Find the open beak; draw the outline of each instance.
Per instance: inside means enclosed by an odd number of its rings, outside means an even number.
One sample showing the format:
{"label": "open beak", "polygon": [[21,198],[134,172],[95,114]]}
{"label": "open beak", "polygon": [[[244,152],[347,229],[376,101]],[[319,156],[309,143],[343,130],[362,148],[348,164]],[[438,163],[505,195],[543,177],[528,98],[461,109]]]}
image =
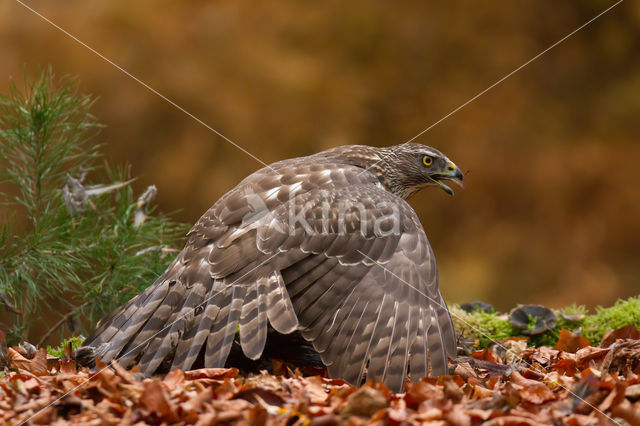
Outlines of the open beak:
{"label": "open beak", "polygon": [[446,171],[447,172],[434,174],[429,176],[429,179],[432,181],[442,189],[449,195],[453,195],[454,191],[450,187],[443,183],[443,181],[448,180],[452,181],[462,188],[464,188],[463,179],[463,174],[457,166],[452,162],[450,160],[447,166]]}

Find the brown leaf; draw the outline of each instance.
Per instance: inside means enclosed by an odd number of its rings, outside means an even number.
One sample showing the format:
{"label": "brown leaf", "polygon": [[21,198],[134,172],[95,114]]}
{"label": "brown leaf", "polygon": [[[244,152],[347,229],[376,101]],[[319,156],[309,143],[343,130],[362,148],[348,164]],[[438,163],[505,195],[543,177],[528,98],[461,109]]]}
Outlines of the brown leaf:
{"label": "brown leaf", "polygon": [[206,378],[220,380],[227,378],[233,378],[238,377],[238,369],[234,368],[203,368],[184,372],[185,378],[188,380],[192,380]]}
{"label": "brown leaf", "polygon": [[507,415],[505,416],[497,417],[488,421],[482,424],[484,426],[540,426],[543,424],[536,421],[525,417],[512,415]]}
{"label": "brown leaf", "polygon": [[120,377],[124,383],[130,384],[134,384],[139,383],[139,380],[129,371],[123,367],[115,360],[111,361],[111,366]]}
{"label": "brown leaf", "polygon": [[640,425],[640,408],[637,403],[632,405],[629,401],[625,399],[621,403],[616,406],[612,408],[611,412],[613,416],[622,418],[632,425]]}
{"label": "brown leaf", "polygon": [[477,378],[478,376],[475,371],[471,366],[469,362],[461,362],[456,364],[454,371],[454,374],[458,375],[464,378],[471,378],[469,377]]}
{"label": "brown leaf", "polygon": [[47,365],[47,370],[50,370],[55,369],[58,367],[60,359],[54,356],[48,354],[46,355]]}
{"label": "brown leaf", "polygon": [[552,391],[544,384],[530,379],[525,378],[517,372],[514,372],[509,376],[512,382],[520,387],[519,395],[521,399],[532,404],[541,404],[548,401],[556,399],[556,397]]}
{"label": "brown leaf", "polygon": [[558,358],[559,352],[558,350],[546,347],[539,347],[541,348],[536,348],[534,352],[531,357],[532,360],[537,362],[543,365],[549,365],[555,362]]}
{"label": "brown leaf", "polygon": [[65,361],[59,361],[59,370],[60,374],[68,375],[77,373],[76,361],[74,360],[69,360]]}
{"label": "brown leaf", "polygon": [[511,383],[526,387],[527,386],[535,386],[539,384],[540,384],[540,382],[530,379],[528,379],[522,376],[519,372],[515,371],[509,375],[511,382]]}
{"label": "brown leaf", "polygon": [[304,393],[309,399],[312,403],[317,404],[322,404],[328,399],[328,395],[323,386],[323,379],[317,375],[312,377],[301,377],[297,382],[301,383],[304,389]]}
{"label": "brown leaf", "polygon": [[170,391],[183,384],[185,381],[185,372],[178,369],[174,369],[167,373],[163,381]]}
{"label": "brown leaf", "polygon": [[604,348],[608,347],[613,344],[616,340],[621,339],[640,339],[640,332],[633,323],[624,327],[606,332],[601,341],[600,347]]}
{"label": "brown leaf", "polygon": [[630,386],[626,389],[625,394],[626,398],[633,402],[640,400],[640,382],[639,384],[635,384]]}
{"label": "brown leaf", "polygon": [[609,348],[603,348],[587,347],[582,349],[581,349],[576,352],[576,360],[578,368],[584,368],[588,365],[590,361],[595,360],[603,359],[610,350]]}
{"label": "brown leaf", "polygon": [[450,410],[443,416],[445,420],[447,420],[449,424],[456,425],[464,426],[471,425],[471,416],[466,413],[462,410],[456,407],[454,409]]}
{"label": "brown leaf", "polygon": [[491,390],[479,385],[470,385],[471,388],[468,397],[474,399],[480,399],[492,396],[494,392]]}
{"label": "brown leaf", "polygon": [[242,418],[244,413],[252,407],[252,404],[242,399],[238,399],[234,400],[213,400],[211,403],[212,407],[218,412],[216,420],[220,423],[224,423],[225,422],[230,423],[235,420]]}
{"label": "brown leaf", "polygon": [[456,403],[463,399],[464,393],[460,387],[456,383],[453,379],[450,378],[443,381],[443,388],[445,397],[451,400]]}
{"label": "brown leaf", "polygon": [[431,399],[442,399],[444,396],[443,390],[423,379],[419,382],[409,382],[404,385],[406,390],[404,398],[408,406],[414,408],[420,405],[420,402]]}
{"label": "brown leaf", "polygon": [[[405,402],[404,400],[398,400],[387,410],[388,424],[392,426],[399,426],[407,423],[407,419],[408,415]],[[381,409],[376,412],[383,412],[383,409]],[[364,417],[369,417],[368,415]]]}
{"label": "brown leaf", "polygon": [[188,413],[187,418],[182,418],[187,422],[192,413],[195,414],[197,410],[201,410],[203,404],[212,400],[214,396],[211,388],[205,388],[198,393],[195,397],[192,397],[182,404],[180,407],[183,413]]}
{"label": "brown leaf", "polygon": [[153,379],[143,381],[144,391],[141,397],[141,402],[148,411],[156,414],[161,420],[169,422],[174,422],[178,420],[175,407],[170,401],[168,395],[161,382]]}
{"label": "brown leaf", "polygon": [[494,363],[499,359],[495,356],[492,350],[488,349],[484,349],[482,350],[476,351],[472,351],[472,355],[474,359],[482,360],[484,361],[488,361]]}
{"label": "brown leaf", "polygon": [[389,406],[389,402],[385,396],[379,391],[368,386],[364,386],[349,396],[345,405],[341,411],[342,415],[352,415],[364,417],[370,417],[378,411],[386,408]]}
{"label": "brown leaf", "polygon": [[7,351],[6,362],[10,369],[23,369],[32,373],[40,375],[44,375],[48,373],[47,366],[47,354],[45,348],[40,348],[32,359],[27,359],[11,346]]}
{"label": "brown leaf", "polygon": [[610,347],[610,351],[606,356],[603,362],[602,366],[602,370],[611,372],[615,371],[622,372],[627,365],[634,372],[640,365],[640,340],[624,339],[626,340],[617,340],[615,344]]}
{"label": "brown leaf", "polygon": [[243,399],[253,404],[259,404],[263,403],[267,404],[271,406],[282,407],[285,403],[284,399],[277,394],[272,390],[257,388],[249,388],[241,391],[234,396],[234,399],[238,398]]}
{"label": "brown leaf", "polygon": [[575,376],[578,371],[576,361],[567,359],[562,359],[553,365],[553,369],[559,373],[564,375],[571,376]]}
{"label": "brown leaf", "polygon": [[574,353],[578,350],[582,348],[590,346],[589,340],[585,337],[572,332],[563,328],[562,328],[560,332],[559,338],[554,348],[561,351],[569,352]]}

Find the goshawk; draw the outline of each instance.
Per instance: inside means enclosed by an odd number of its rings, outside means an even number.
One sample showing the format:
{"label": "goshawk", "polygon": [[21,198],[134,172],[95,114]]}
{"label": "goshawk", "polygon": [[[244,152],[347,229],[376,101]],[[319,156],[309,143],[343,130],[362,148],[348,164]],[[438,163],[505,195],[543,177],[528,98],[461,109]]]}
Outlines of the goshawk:
{"label": "goshawk", "polygon": [[135,363],[147,375],[169,368],[191,369],[196,363],[208,367],[223,367],[237,332],[243,353],[250,359],[259,359],[265,345],[268,325],[280,333],[301,332],[320,355],[330,374],[357,385],[366,377],[384,381],[392,390],[401,391],[408,370],[412,379],[448,372],[448,359],[456,355],[456,338],[450,315],[439,290],[439,280],[434,255],[418,217],[405,200],[424,186],[437,185],[451,195],[452,191],[443,181],[452,180],[461,185],[462,173],[445,155],[429,147],[412,142],[384,148],[353,145],[334,148],[306,157],[284,160],[254,172],[221,198],[191,228],[185,247],[162,275],[142,293],[104,318],[83,345],[107,362],[115,359],[126,367]]}

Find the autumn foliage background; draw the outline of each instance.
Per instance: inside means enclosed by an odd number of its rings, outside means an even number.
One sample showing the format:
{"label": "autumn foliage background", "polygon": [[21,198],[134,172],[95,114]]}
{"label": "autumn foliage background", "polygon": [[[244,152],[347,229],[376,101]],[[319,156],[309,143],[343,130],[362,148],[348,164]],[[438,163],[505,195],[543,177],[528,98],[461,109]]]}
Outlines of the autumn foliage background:
{"label": "autumn foliage background", "polygon": [[[501,1],[479,4],[455,0],[445,4],[330,1],[312,5],[302,2],[98,2],[33,1],[28,4],[267,163],[344,144],[391,145],[409,139],[606,8],[614,2],[595,0],[577,2]],[[639,111],[640,107],[640,6],[635,2],[625,2],[426,133],[416,141],[440,148],[465,170],[467,187],[451,199],[439,190],[426,190],[412,199],[437,255],[444,296],[453,303],[482,299],[504,310],[518,303],[542,303],[555,308],[574,303],[609,306],[617,299],[637,294],[640,287]],[[131,163],[137,193],[153,183],[159,188],[158,201],[161,211],[181,210],[175,218],[192,224],[216,199],[261,165],[18,4],[4,1],[0,6],[0,91],[7,92],[9,76],[19,83],[26,74],[50,64],[56,74],[77,76],[82,91],[100,97],[92,112],[107,126],[98,137],[108,158],[119,164]]]}

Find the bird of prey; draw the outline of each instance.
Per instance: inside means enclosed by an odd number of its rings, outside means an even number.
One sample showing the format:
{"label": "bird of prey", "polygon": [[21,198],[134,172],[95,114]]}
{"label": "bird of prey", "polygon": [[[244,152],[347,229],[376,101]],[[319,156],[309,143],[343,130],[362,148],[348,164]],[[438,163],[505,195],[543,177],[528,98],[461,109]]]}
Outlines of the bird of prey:
{"label": "bird of prey", "polygon": [[431,374],[439,375],[448,373],[448,359],[456,356],[456,338],[450,315],[439,289],[439,279],[434,255],[417,215],[405,200],[422,188],[434,184],[450,194],[454,193],[443,181],[451,180],[461,185],[463,175],[457,166],[438,150],[414,142],[387,147],[356,145],[341,146],[308,156],[276,162],[251,174],[221,198],[193,225],[184,248],[161,276],[143,292],[104,318],[83,345],[106,362],[117,359],[124,366],[135,364],[146,375],[173,368],[190,369],[197,363],[206,367],[223,367],[238,329],[241,349],[249,359],[258,359],[262,354],[269,326],[279,333],[300,332],[320,355],[330,374],[358,386],[364,378],[382,381],[392,390],[401,391],[408,371],[412,380]]}

